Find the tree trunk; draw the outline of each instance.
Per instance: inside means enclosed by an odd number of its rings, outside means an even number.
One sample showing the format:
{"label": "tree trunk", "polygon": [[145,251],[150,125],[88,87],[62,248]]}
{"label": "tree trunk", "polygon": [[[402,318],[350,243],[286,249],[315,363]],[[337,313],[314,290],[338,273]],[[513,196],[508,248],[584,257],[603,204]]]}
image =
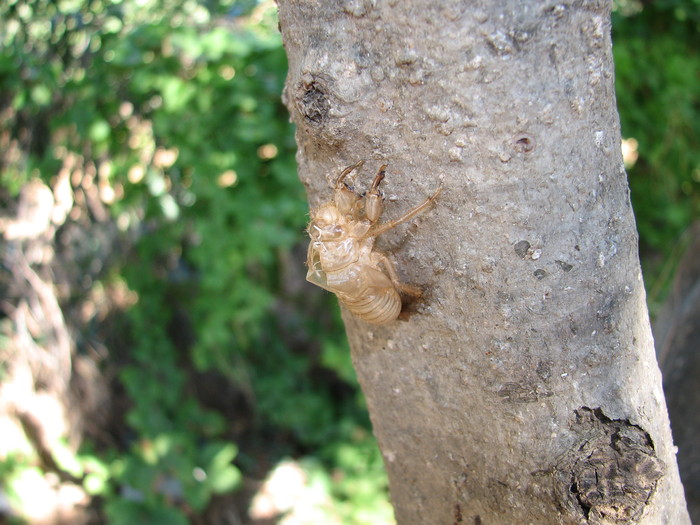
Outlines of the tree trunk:
{"label": "tree trunk", "polygon": [[620,150],[620,133],[615,101],[608,1],[504,1],[350,0],[339,2],[279,0],[281,29],[290,64],[284,99],[297,126],[299,172],[313,208],[332,197],[332,183],[344,167],[365,159],[355,184],[365,189],[380,164],[387,163],[385,220],[394,218],[425,199],[440,183],[445,189],[431,210],[380,237],[377,247],[395,261],[401,280],[425,289],[423,300],[413,304],[408,319],[376,327],[343,312],[356,368],[389,475],[391,495],[398,524],[515,524],[634,523],[679,525],[689,523],[655,357],[637,253],[637,237]]}

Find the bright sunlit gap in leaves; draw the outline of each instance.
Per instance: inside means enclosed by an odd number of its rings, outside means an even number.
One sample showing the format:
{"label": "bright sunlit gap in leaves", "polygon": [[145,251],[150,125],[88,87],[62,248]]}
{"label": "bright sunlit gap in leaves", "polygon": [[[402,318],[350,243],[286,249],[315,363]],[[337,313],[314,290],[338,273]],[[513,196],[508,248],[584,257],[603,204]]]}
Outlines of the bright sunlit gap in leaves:
{"label": "bright sunlit gap in leaves", "polygon": [[230,187],[236,184],[238,180],[238,176],[235,170],[225,170],[217,179],[217,183],[220,187],[224,188],[226,187]]}
{"label": "bright sunlit gap in leaves", "polygon": [[[251,500],[248,515],[254,522],[273,523],[280,525],[307,525],[311,524],[340,525],[347,523],[347,512],[349,508],[357,507],[357,502],[347,501],[340,503],[334,500],[333,480],[339,485],[343,484],[344,473],[338,470],[328,475],[320,464],[311,458],[297,460],[286,459],[277,464],[269,473]],[[372,510],[365,508],[365,519],[360,518],[362,510],[356,509],[359,523],[377,525],[396,525],[392,508],[387,499],[374,501]],[[371,483],[365,483],[362,487],[355,485],[357,494],[367,491],[364,495],[366,505],[370,507]],[[352,484],[352,480],[346,480]]]}
{"label": "bright sunlit gap in leaves", "polygon": [[178,148],[167,149],[163,148],[157,148],[153,156],[152,162],[155,167],[164,168],[168,168],[175,164],[179,154]]}
{"label": "bright sunlit gap in leaves", "polygon": [[220,76],[227,81],[233,79],[236,73],[236,69],[229,65],[223,65],[218,71]]}
{"label": "bright sunlit gap in leaves", "polygon": [[278,148],[273,144],[266,144],[259,147],[257,151],[258,157],[264,160],[268,160],[272,159],[276,157],[278,153]]}
{"label": "bright sunlit gap in leaves", "polygon": [[637,161],[639,156],[638,147],[638,141],[634,138],[628,138],[622,140],[621,146],[624,164],[627,169],[632,168]]}

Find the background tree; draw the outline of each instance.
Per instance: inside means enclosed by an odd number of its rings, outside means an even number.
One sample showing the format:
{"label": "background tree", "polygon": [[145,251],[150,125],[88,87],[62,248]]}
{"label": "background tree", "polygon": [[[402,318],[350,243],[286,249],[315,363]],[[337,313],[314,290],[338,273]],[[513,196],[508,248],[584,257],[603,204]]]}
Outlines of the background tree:
{"label": "background tree", "polygon": [[512,1],[507,3],[347,2],[340,4],[280,1],[280,23],[289,61],[285,100],[297,128],[299,172],[314,207],[329,197],[329,184],[342,168],[361,159],[389,165],[385,190],[397,195],[396,215],[428,194],[441,180],[446,187],[432,213],[385,236],[382,247],[396,259],[402,278],[425,287],[427,296],[410,320],[375,328],[344,314],[354,361],[389,475],[392,498],[398,523],[577,523],[586,518],[592,522],[688,523],[651,335],[637,253],[637,239],[620,148],[620,132],[615,103],[609,20],[610,3],[594,1],[571,4]]}

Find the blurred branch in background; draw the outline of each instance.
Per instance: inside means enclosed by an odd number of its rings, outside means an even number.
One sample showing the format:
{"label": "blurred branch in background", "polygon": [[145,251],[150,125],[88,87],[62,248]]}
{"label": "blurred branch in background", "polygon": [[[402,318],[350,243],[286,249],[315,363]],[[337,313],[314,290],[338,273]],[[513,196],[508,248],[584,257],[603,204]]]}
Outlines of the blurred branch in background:
{"label": "blurred branch in background", "polygon": [[[304,282],[306,203],[295,168],[293,130],[280,100],[286,68],[273,3],[249,1],[89,0],[11,0],[0,3],[0,259],[0,513],[33,523],[179,524],[302,523],[380,524],[393,522],[382,464],[355,377],[334,299]],[[619,98],[632,192],[642,240],[644,266],[652,307],[661,301],[681,252],[679,240],[699,211],[698,51],[691,46],[700,18],[695,0],[669,0],[652,5],[619,1],[614,23]]]}

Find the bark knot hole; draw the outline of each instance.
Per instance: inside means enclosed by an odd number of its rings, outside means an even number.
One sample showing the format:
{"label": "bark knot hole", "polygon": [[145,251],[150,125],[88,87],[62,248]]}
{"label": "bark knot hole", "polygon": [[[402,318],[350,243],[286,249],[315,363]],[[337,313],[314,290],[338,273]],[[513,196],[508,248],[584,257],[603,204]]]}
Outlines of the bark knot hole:
{"label": "bark knot hole", "polygon": [[514,245],[514,250],[517,255],[521,258],[525,258],[532,245],[526,240],[521,240]]}
{"label": "bark knot hole", "polygon": [[514,143],[514,147],[517,153],[528,153],[534,150],[536,145],[534,138],[530,134],[522,133],[515,138]]}
{"label": "bark knot hole", "polygon": [[665,464],[657,457],[650,435],[641,428],[625,420],[613,420],[605,416],[600,408],[583,407],[576,411],[576,430],[585,438],[576,453],[571,468],[570,494],[575,498],[585,517],[592,523],[620,524],[635,523],[641,516],[645,507],[655,491],[658,480],[665,474]]}
{"label": "bark knot hole", "polygon": [[323,87],[313,81],[309,84],[301,86],[302,93],[299,101],[297,105],[299,111],[306,121],[315,125],[320,125],[326,120],[331,106],[329,98]]}

